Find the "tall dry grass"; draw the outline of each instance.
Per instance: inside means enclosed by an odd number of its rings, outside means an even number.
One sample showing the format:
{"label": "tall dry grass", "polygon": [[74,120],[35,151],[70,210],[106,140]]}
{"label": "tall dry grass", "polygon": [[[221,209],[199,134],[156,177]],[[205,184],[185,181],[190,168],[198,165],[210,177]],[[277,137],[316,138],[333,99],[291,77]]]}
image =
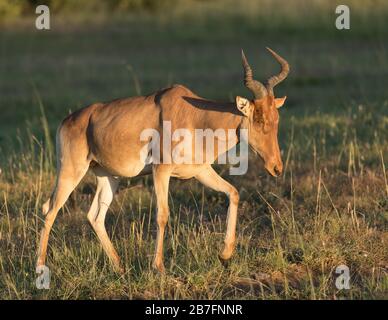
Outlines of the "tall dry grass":
{"label": "tall dry grass", "polygon": [[[241,299],[374,299],[387,297],[387,227],[388,211],[387,158],[388,124],[386,86],[387,48],[384,25],[386,3],[351,1],[351,11],[358,12],[348,33],[339,33],[334,28],[333,1],[302,2],[248,1],[238,6],[233,3],[196,1],[194,6],[177,8],[170,22],[167,15],[103,19],[96,24],[59,27],[55,19],[50,34],[10,27],[1,33],[0,90],[0,297],[4,299],[156,298]],[[48,265],[52,273],[50,290],[38,290],[35,286],[35,252],[42,222],[41,205],[51,192],[55,175],[53,137],[60,120],[71,111],[95,101],[150,92],[175,82],[184,83],[203,97],[231,100],[236,94],[249,96],[241,81],[240,47],[244,47],[260,80],[277,70],[274,63],[263,53],[266,45],[272,46],[291,62],[291,76],[275,90],[279,96],[287,94],[289,99],[281,112],[279,137],[285,169],[283,177],[274,180],[266,175],[258,158],[251,156],[248,175],[228,178],[225,166],[216,169],[240,189],[241,201],[239,214],[237,251],[228,268],[224,268],[216,258],[224,237],[227,201],[223,195],[207,190],[194,181],[172,181],[170,195],[171,216],[165,242],[167,275],[161,276],[151,269],[156,227],[154,219],[155,203],[151,178],[138,178],[122,181],[107,219],[107,229],[126,267],[123,277],[114,273],[85,217],[95,189],[95,178],[90,174],[76,190],[59,215],[50,238]],[[350,268],[350,290],[339,290],[335,287],[336,267],[343,264]],[[379,5],[378,18],[374,17],[373,3]]]}

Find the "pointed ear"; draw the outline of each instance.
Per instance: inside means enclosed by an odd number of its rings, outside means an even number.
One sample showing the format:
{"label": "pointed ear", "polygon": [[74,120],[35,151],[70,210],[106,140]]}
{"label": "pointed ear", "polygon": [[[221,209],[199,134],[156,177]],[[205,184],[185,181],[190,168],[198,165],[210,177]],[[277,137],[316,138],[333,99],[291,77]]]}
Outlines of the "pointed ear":
{"label": "pointed ear", "polygon": [[249,116],[252,110],[252,106],[249,100],[246,99],[242,97],[238,96],[236,96],[236,105],[239,111],[245,115],[245,116]]}
{"label": "pointed ear", "polygon": [[281,98],[275,98],[275,107],[278,108],[282,107],[285,102],[285,101],[287,97],[288,96],[285,96]]}

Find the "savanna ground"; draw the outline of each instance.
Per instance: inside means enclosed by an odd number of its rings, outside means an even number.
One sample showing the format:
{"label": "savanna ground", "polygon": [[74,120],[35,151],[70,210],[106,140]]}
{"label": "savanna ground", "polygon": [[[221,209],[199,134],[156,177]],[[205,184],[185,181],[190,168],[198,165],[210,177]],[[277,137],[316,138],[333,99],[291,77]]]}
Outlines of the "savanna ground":
{"label": "savanna ground", "polygon": [[[388,127],[388,6],[382,1],[346,1],[351,8],[351,29],[342,32],[334,28],[336,1],[244,1],[238,5],[230,1],[196,2],[191,6],[180,5],[172,11],[107,15],[102,14],[52,18],[50,31],[37,31],[31,17],[2,25],[0,35],[0,219],[0,299],[115,299],[120,298],[193,299],[375,299],[388,297],[388,252],[387,248],[388,188],[387,181]],[[113,271],[85,216],[95,189],[95,178],[88,174],[59,214],[51,234],[47,264],[52,272],[50,290],[38,290],[35,286],[35,264],[37,243],[42,223],[41,206],[51,192],[55,176],[53,144],[56,127],[68,113],[93,102],[151,92],[174,83],[182,83],[203,97],[230,101],[236,94],[251,97],[242,82],[240,47],[244,48],[258,79],[262,80],[279,70],[265,49],[268,45],[288,59],[292,69],[288,79],[276,88],[277,96],[288,95],[288,100],[282,109],[279,136],[285,168],[283,176],[277,179],[267,176],[259,159],[251,154],[248,173],[243,176],[228,176],[226,166],[216,168],[241,191],[238,226],[238,243],[235,254],[228,267],[223,267],[217,257],[224,238],[227,202],[224,195],[205,189],[195,181],[172,181],[170,191],[171,216],[166,234],[165,249],[166,275],[157,274],[151,267],[156,229],[152,177],[123,180],[107,218],[107,229],[126,267],[126,273],[121,276]],[[337,290],[335,268],[345,264],[350,270],[350,290]]]}

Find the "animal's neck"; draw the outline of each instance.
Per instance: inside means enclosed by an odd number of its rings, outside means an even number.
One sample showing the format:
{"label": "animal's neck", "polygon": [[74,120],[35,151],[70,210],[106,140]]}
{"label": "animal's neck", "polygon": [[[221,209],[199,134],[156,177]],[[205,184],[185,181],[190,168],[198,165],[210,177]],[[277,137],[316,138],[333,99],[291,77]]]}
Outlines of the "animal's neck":
{"label": "animal's neck", "polygon": [[221,110],[216,112],[212,111],[208,111],[203,114],[203,121],[206,125],[206,127],[213,130],[222,129],[226,131],[227,135],[229,131],[233,130],[237,136],[238,142],[240,141],[239,129],[243,128],[246,126],[244,121],[245,117],[240,113],[236,107],[235,103],[227,102],[215,102],[216,105],[220,107]]}
{"label": "animal's neck", "polygon": [[243,115],[239,111],[236,106],[235,102],[225,102],[213,101],[200,98],[185,97],[185,100],[192,105],[195,109],[195,120],[198,126],[201,125],[205,129],[210,129],[214,130],[221,129],[232,129],[237,130],[241,125],[243,121]]}
{"label": "animal's neck", "polygon": [[[227,102],[211,102],[211,110],[204,111],[201,115],[201,123],[204,127],[204,129],[210,129],[215,132],[220,129],[225,131],[224,132],[228,146],[227,150],[234,147],[235,145],[248,138],[247,136],[243,135],[240,129],[248,129],[247,118],[242,115],[238,110],[235,103]],[[217,108],[217,111],[213,110]]]}

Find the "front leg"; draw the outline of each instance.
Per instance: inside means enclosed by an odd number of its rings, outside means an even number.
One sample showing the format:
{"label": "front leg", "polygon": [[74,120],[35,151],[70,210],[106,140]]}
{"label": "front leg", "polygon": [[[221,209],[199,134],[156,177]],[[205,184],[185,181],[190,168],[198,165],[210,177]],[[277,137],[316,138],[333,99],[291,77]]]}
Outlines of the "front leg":
{"label": "front leg", "polygon": [[169,182],[171,174],[171,170],[169,166],[163,165],[153,165],[153,178],[155,190],[157,201],[157,234],[155,254],[154,258],[153,267],[162,272],[164,272],[163,253],[163,247],[164,235],[165,227],[168,221],[169,216],[168,197]]}
{"label": "front leg", "polygon": [[229,201],[229,205],[227,217],[227,227],[225,239],[225,244],[223,249],[219,256],[222,261],[228,260],[232,255],[234,250],[236,239],[235,233],[236,229],[237,219],[237,213],[239,198],[238,190],[229,183],[219,176],[213,168],[209,165],[206,169],[196,176],[197,179],[206,186],[211,188],[217,191],[223,192],[228,195]]}

